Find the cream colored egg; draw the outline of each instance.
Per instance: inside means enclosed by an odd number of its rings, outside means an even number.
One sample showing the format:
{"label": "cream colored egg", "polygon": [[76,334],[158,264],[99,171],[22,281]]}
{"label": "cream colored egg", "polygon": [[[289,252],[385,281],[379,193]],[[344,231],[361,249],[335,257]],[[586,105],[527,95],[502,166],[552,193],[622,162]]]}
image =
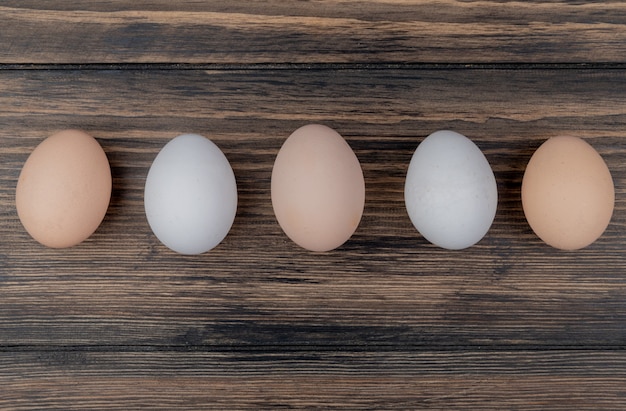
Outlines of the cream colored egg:
{"label": "cream colored egg", "polygon": [[348,240],[358,227],[363,212],[365,199],[365,186],[363,174],[358,159],[346,141],[335,131],[323,125],[312,124],[299,128],[285,141],[276,158],[272,173],[271,186],[272,205],[279,224],[288,237],[303,248],[313,251],[327,251],[337,248]]}
{"label": "cream colored egg", "polygon": [[16,189],[16,209],[21,222],[29,234],[40,243],[49,247],[62,248],[73,246],[88,238],[98,227],[106,214],[111,196],[112,182],[110,167],[105,153],[97,141],[83,131],[75,130],[65,130],[51,136],[38,145],[25,162],[19,177]]}

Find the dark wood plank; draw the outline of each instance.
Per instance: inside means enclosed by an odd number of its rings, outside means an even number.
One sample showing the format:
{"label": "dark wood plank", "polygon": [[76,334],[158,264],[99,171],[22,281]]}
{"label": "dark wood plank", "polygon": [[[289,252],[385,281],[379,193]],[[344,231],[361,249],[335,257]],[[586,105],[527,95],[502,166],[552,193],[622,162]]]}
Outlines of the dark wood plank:
{"label": "dark wood plank", "polygon": [[[246,349],[296,349],[313,346],[339,350],[416,350],[490,347],[494,349],[622,349],[626,340],[626,258],[624,251],[626,152],[624,148],[626,73],[621,70],[344,70],[75,70],[0,70],[0,179],[0,346],[43,350],[47,347],[195,347],[201,350]],[[353,238],[338,250],[324,254],[307,253],[288,241],[274,219],[269,194],[271,167],[281,143],[296,127],[311,122],[322,122],[337,129],[351,143],[364,168],[367,191],[365,216]],[[84,128],[99,139],[111,161],[114,177],[114,193],[109,213],[99,231],[89,241],[69,250],[47,250],[31,240],[21,227],[13,206],[14,188],[21,165],[31,150],[52,131],[70,127]],[[169,139],[182,132],[197,132],[213,138],[230,160],[238,180],[240,200],[237,218],[231,233],[218,248],[202,256],[188,257],[172,254],[152,236],[143,215],[142,192],[147,169],[160,147]],[[412,152],[427,133],[447,127],[468,135],[484,150],[495,171],[500,193],[499,211],[491,231],[479,245],[456,253],[428,245],[412,227],[403,206],[403,180]],[[587,137],[607,161],[617,188],[616,212],[606,234],[588,249],[572,253],[554,250],[537,240],[524,220],[518,195],[524,168],[534,149],[547,137],[564,133]]]}
{"label": "dark wood plank", "polygon": [[338,353],[314,351],[278,353],[122,352],[51,351],[35,353],[25,352],[8,354],[0,353],[1,382],[0,407],[5,410],[40,409],[102,409],[278,409],[461,409],[588,410],[621,409],[626,406],[623,390],[626,382],[626,356],[621,352],[556,351],[552,352],[497,352],[485,351],[409,353],[383,352]]}
{"label": "dark wood plank", "polygon": [[395,1],[366,0],[287,2],[276,0],[245,2],[205,1],[104,1],[44,2],[29,0],[8,0],[0,4],[0,25],[2,32],[0,47],[0,63],[193,63],[244,64],[248,63],[397,62],[465,63],[472,62],[571,62],[623,62],[626,51],[626,6],[620,1],[585,2],[503,1]]}

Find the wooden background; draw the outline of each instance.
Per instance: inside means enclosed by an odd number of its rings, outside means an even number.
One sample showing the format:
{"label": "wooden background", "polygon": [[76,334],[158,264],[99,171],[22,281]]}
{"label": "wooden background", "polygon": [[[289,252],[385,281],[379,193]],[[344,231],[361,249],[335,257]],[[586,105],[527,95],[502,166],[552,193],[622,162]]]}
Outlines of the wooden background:
{"label": "wooden background", "polygon": [[[626,49],[626,3],[619,1],[466,1],[340,0],[288,1],[49,1],[0,1],[0,410],[53,409],[512,409],[519,410],[626,409]],[[347,139],[361,162],[366,182],[365,216],[352,239],[336,251],[316,255],[298,248],[280,230],[270,206],[270,178],[273,160],[284,139],[299,126],[314,122],[332,126]],[[99,230],[82,245],[66,250],[45,249],[25,234],[14,208],[14,191],[19,172],[29,153],[46,137],[63,128],[82,128],[98,139],[110,160],[115,185],[109,211]],[[235,171],[239,193],[239,210],[231,233],[216,249],[199,256],[178,256],[161,245],[151,233],[143,212],[143,186],[150,163],[167,140],[186,132],[201,133],[220,145]],[[498,181],[499,207],[491,232],[477,245],[464,251],[445,251],[428,244],[411,225],[403,203],[403,181],[413,151],[425,136],[439,129],[453,129],[473,139],[489,159]],[[536,148],[547,138],[561,133],[583,137],[600,152],[614,175],[617,208],[606,232],[594,245],[577,252],[562,252],[546,246],[532,233],[521,211],[520,186],[525,165]]]}

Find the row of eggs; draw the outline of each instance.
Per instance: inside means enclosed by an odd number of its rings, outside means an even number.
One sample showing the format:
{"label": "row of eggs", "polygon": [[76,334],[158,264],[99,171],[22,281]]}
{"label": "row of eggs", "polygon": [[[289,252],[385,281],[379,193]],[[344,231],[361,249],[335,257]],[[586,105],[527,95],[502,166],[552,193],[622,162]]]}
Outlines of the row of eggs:
{"label": "row of eggs", "polygon": [[[278,223],[288,237],[303,248],[313,251],[327,251],[338,247],[350,238],[360,223],[365,201],[365,182],[359,161],[347,142],[335,130],[322,125],[312,124],[301,127],[288,137],[277,154],[271,175],[271,200]],[[144,203],[147,220],[154,234],[164,245],[181,254],[200,254],[217,246],[227,235],[234,221],[237,207],[237,189],[234,173],[226,157],[212,141],[197,134],[184,134],[173,139],[164,146],[153,161],[145,182]],[[102,148],[94,138],[79,130],[64,130],[44,140],[31,154],[22,168],[16,188],[16,208],[21,222],[31,236],[44,245],[55,248],[71,247],[86,239],[98,228],[108,209],[112,187],[110,166]],[[477,243],[488,231],[495,217],[498,200],[496,180],[490,165],[482,152],[470,139],[456,132],[444,130],[433,133],[419,144],[409,164],[405,182],[405,205],[414,227],[431,243],[447,249],[462,249]],[[539,147],[529,161],[522,181],[522,206],[528,222],[535,233],[548,244],[559,249],[573,250],[585,247],[601,236],[611,220],[614,204],[614,186],[608,167],[596,150],[582,139],[571,137],[552,137]]]}

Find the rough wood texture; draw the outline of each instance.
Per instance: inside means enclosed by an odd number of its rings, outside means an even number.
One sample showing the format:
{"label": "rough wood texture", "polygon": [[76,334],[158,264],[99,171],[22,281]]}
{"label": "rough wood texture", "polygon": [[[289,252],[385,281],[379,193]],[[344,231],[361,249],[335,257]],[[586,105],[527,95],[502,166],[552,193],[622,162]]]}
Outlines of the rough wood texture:
{"label": "rough wood texture", "polygon": [[[570,3],[510,2],[253,2],[249,4],[144,2],[49,2],[46,12],[35,2],[4,2],[0,4],[0,312],[0,409],[323,409],[626,409],[626,233],[626,139],[626,71],[623,67],[625,8],[621,2]],[[336,251],[320,254],[304,252],[286,238],[273,217],[269,192],[272,163],[284,139],[297,127],[312,122],[325,123],[344,135],[361,161],[366,181],[366,208],[360,227],[350,241]],[[105,222],[89,240],[68,250],[44,249],[25,233],[15,213],[14,190],[21,166],[35,146],[54,131],[79,127],[97,137],[110,159],[114,180],[113,198]],[[169,251],[151,234],[143,212],[143,187],[147,171],[158,150],[170,139],[186,131],[207,135],[222,148],[234,168],[239,190],[239,209],[233,228],[223,243],[202,256],[180,256]],[[496,174],[500,196],[497,217],[487,237],[470,249],[453,252],[430,246],[413,228],[402,203],[404,177],[413,151],[427,134],[447,127],[471,137],[484,151]],[[530,230],[521,211],[520,186],[525,164],[542,141],[558,133],[584,137],[600,152],[614,175],[617,207],[608,230],[594,245],[578,252],[561,252],[544,245]],[[459,36],[459,31],[483,32],[488,24],[493,37]],[[445,63],[485,62],[489,65],[428,65],[429,60]],[[440,38],[423,35],[439,19]],[[321,42],[317,33],[338,36]],[[465,47],[472,40],[479,54]],[[426,26],[414,25],[430,16]],[[360,51],[349,48],[360,40]],[[444,45],[434,54],[433,43]]]}
{"label": "rough wood texture", "polygon": [[26,0],[0,2],[0,23],[2,38],[0,45],[0,61],[4,63],[80,63],[153,62],[201,63],[368,62],[552,62],[623,62],[626,49],[626,3],[619,1],[573,2],[515,1],[464,1],[342,0],[288,1],[275,0],[238,2],[216,0],[203,2],[191,1],[100,1],[46,2]]}
{"label": "rough wood texture", "polygon": [[[0,365],[3,369],[22,376],[20,384],[15,384],[0,375],[0,383],[9,388],[0,399],[2,409],[86,409],[86,404],[92,407],[121,410],[134,409],[322,409],[487,409],[491,410],[512,409],[616,409],[620,404],[614,400],[615,393],[623,390],[626,363],[623,355],[610,352],[555,351],[547,354],[533,351],[507,352],[502,351],[417,353],[375,352],[325,352],[317,350],[292,353],[127,352],[123,353],[62,351],[0,355]],[[68,388],[60,396],[58,386]]]}

